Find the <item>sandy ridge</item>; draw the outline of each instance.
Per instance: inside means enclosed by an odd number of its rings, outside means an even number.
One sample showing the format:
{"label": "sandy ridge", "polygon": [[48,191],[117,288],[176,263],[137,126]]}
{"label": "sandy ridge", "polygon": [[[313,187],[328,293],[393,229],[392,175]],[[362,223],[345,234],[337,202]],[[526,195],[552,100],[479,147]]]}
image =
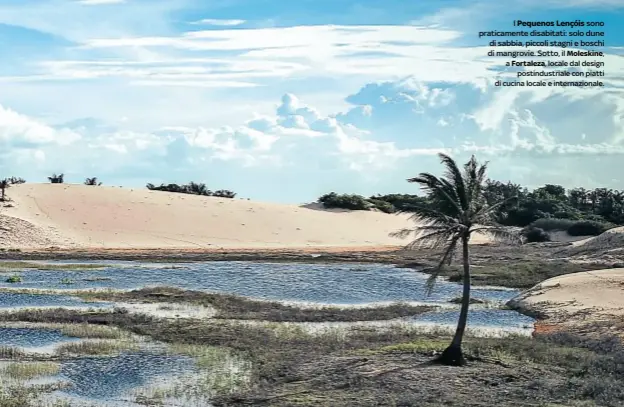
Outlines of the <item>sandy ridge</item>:
{"label": "sandy ridge", "polygon": [[[7,192],[12,201],[10,207],[0,207],[2,225],[21,223],[21,227],[12,230],[5,244],[24,249],[34,249],[52,246],[64,248],[123,249],[195,249],[244,248],[248,249],[328,247],[354,248],[402,246],[409,241],[390,237],[389,233],[413,225],[406,215],[393,215],[370,211],[329,211],[314,205],[301,206],[179,194],[142,189],[64,184],[24,184],[11,187]],[[484,238],[476,235],[474,243],[485,242]]]}

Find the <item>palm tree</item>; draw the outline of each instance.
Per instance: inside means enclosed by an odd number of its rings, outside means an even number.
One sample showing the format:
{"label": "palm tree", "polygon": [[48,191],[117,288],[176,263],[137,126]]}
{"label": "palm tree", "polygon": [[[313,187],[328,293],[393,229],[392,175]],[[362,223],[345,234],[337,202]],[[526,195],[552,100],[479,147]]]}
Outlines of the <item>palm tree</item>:
{"label": "palm tree", "polygon": [[98,181],[97,177],[93,177],[91,178],[86,178],[84,183],[85,185],[94,186],[101,186],[102,184],[102,182],[98,182]]}
{"label": "palm tree", "polygon": [[60,175],[54,174],[52,176],[48,177],[48,179],[51,183],[56,184],[63,184],[64,182],[64,174],[58,174]]}
{"label": "palm tree", "polygon": [[1,193],[0,197],[0,201],[4,202],[6,199],[5,193],[6,189],[10,187],[10,180],[8,179],[3,179],[1,180],[0,181],[0,193]]}
{"label": "palm tree", "polygon": [[484,193],[487,163],[480,165],[474,156],[465,164],[463,173],[452,158],[444,154],[438,154],[446,170],[443,178],[439,178],[429,173],[421,173],[418,177],[407,179],[411,183],[417,183],[427,193],[432,205],[428,207],[420,206],[410,209],[411,217],[417,224],[416,228],[398,230],[390,235],[403,238],[413,233],[417,236],[405,249],[443,247],[443,253],[438,265],[434,269],[426,284],[427,295],[431,294],[436,280],[442,267],[451,264],[458,245],[462,247],[463,271],[463,291],[460,314],[455,334],[451,343],[436,360],[443,364],[459,366],[466,364],[462,349],[462,343],[467,321],[470,300],[471,278],[470,272],[469,241],[473,233],[485,234],[497,239],[505,239],[518,242],[519,237],[494,221],[496,210],[515,197],[488,205]]}

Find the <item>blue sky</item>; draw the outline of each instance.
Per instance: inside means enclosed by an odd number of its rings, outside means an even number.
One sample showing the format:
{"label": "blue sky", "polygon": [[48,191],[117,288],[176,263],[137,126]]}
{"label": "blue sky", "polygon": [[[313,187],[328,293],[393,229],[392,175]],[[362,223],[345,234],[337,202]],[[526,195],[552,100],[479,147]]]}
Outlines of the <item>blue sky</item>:
{"label": "blue sky", "polygon": [[[446,152],[464,161],[472,154],[490,162],[490,176],[534,187],[547,183],[624,189],[624,7],[622,0],[527,0],[514,4],[497,0],[433,0],[411,1],[304,0],[293,2],[274,0],[0,0],[0,176],[21,176],[32,182],[43,182],[50,173],[65,173],[68,182],[81,182],[85,177],[98,176],[106,185],[143,186],[147,183],[203,181],[212,189],[231,189],[251,199],[295,203],[308,202],[328,191],[366,194],[419,191],[404,180],[423,171],[439,171],[437,152]],[[478,31],[512,29],[512,20],[604,21],[605,88],[499,88],[492,86],[505,60],[486,57],[488,39],[478,39]]]}

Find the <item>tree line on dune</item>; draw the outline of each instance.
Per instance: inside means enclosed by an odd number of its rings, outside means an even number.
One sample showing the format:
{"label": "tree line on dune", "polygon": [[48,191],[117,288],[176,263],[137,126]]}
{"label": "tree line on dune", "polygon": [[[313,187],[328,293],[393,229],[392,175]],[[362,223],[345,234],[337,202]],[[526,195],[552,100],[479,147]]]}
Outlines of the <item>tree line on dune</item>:
{"label": "tree line on dune", "polygon": [[146,186],[149,190],[173,192],[205,196],[210,196],[224,198],[235,198],[237,194],[234,191],[227,190],[210,191],[204,183],[189,182],[191,183],[180,185],[174,183],[168,184],[162,184],[159,186],[149,183]]}
{"label": "tree line on dune", "polygon": [[[503,202],[494,212],[494,218],[500,225],[524,228],[523,234],[530,241],[548,241],[549,237],[547,231],[565,231],[574,236],[597,235],[613,227],[624,224],[624,191],[602,188],[591,189],[575,188],[566,191],[564,186],[549,184],[531,191],[521,185],[510,182],[505,183],[488,179],[483,183],[483,196],[488,204]],[[422,196],[411,194],[392,194],[372,196],[368,198],[355,194],[339,194],[332,192],[319,197],[318,201],[326,208],[338,208],[354,210],[378,210],[386,213],[413,212],[420,208],[437,209],[449,205],[430,191]]]}
{"label": "tree line on dune", "polygon": [[[217,197],[222,198],[235,198],[237,194],[230,190],[220,190],[210,191],[204,183],[197,183],[192,181],[187,184],[180,185],[175,183],[156,185],[149,183],[146,186],[149,190],[160,191]],[[6,190],[12,185],[25,183],[26,182],[23,178],[15,177],[0,179],[0,201],[7,201]],[[65,184],[65,174],[56,174],[46,177],[51,184]],[[89,177],[84,180],[84,185],[97,186],[101,186],[103,183],[99,181],[97,177]]]}

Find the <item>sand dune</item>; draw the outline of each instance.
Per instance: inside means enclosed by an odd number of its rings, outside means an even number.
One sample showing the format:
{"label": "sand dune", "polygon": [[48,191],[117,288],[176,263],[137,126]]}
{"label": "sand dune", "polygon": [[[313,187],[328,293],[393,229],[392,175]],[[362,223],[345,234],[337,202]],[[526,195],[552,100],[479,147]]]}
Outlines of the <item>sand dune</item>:
{"label": "sand dune", "polygon": [[569,274],[549,279],[537,285],[511,301],[513,306],[522,309],[540,312],[552,318],[557,319],[559,323],[574,323],[585,322],[588,314],[594,319],[603,316],[624,316],[624,297],[621,292],[624,284],[624,268],[599,270]]}
{"label": "sand dune", "polygon": [[586,238],[585,239],[573,242],[573,245],[565,252],[569,255],[580,255],[591,256],[624,253],[624,227],[616,227],[605,232],[598,236]]}
{"label": "sand dune", "polygon": [[[138,248],[142,249],[161,248],[214,248],[262,248],[402,246],[408,241],[389,237],[389,233],[412,225],[405,215],[390,215],[378,212],[358,211],[327,211],[313,205],[309,207],[180,194],[142,189],[64,184],[24,184],[11,187],[7,192],[13,206],[0,208],[3,224],[19,222],[25,223],[19,228],[12,228],[5,241],[15,247],[38,247],[54,245],[65,248]],[[474,243],[484,243],[485,239],[475,236]]]}

